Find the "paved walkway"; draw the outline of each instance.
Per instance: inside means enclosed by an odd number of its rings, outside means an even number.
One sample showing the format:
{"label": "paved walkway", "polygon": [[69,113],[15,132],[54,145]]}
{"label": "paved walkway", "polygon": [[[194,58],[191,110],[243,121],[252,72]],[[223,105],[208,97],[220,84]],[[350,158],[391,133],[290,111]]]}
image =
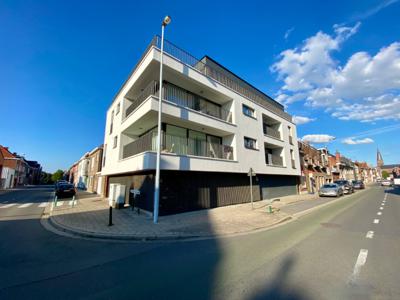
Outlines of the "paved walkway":
{"label": "paved walkway", "polygon": [[272,204],[273,213],[269,213],[269,206],[271,202],[266,200],[254,202],[253,210],[250,203],[235,205],[159,217],[159,224],[153,224],[151,217],[143,213],[139,215],[128,208],[122,209],[113,209],[113,226],[108,226],[109,209],[107,200],[96,195],[79,192],[77,204],[73,206],[69,199],[59,201],[57,206],[50,205],[46,208],[44,216],[50,224],[57,229],[68,233],[86,237],[114,239],[150,240],[157,239],[178,239],[217,236],[226,236],[255,231],[269,227],[292,218],[293,214],[331,201],[336,198],[325,198],[321,199],[316,195],[309,194],[289,196],[274,200]]}

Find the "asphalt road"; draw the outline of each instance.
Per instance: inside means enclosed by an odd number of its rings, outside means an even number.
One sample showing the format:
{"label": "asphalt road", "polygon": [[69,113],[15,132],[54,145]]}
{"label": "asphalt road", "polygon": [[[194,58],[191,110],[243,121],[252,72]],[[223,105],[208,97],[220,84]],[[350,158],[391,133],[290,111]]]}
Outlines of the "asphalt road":
{"label": "asphalt road", "polygon": [[342,199],[293,221],[270,230],[236,237],[193,241],[128,243],[91,241],[60,236],[43,229],[39,221],[43,209],[40,205],[51,198],[51,190],[22,190],[0,194],[0,299],[212,299],[400,299],[400,192],[376,186]]}

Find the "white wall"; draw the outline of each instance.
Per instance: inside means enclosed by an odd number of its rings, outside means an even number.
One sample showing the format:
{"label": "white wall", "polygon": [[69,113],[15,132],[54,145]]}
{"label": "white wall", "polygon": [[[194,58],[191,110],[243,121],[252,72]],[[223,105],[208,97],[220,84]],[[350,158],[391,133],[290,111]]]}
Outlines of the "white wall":
{"label": "white wall", "polygon": [[[251,166],[257,174],[300,175],[300,164],[298,150],[296,125],[278,116],[256,103],[202,74],[195,69],[189,68],[166,54],[164,61],[166,67],[186,75],[196,82],[225,95],[234,101],[231,108],[234,125],[192,112],[189,120],[200,127],[202,123],[228,133],[223,140],[234,147],[235,162],[198,157],[180,156],[172,154],[163,154],[161,168],[173,170],[186,170],[232,172],[247,172]],[[121,132],[143,115],[149,112],[158,110],[157,103],[154,99],[150,98],[144,103],[127,119],[123,123],[124,105],[124,96],[153,60],[159,61],[159,50],[151,48],[142,62],[127,81],[107,111],[104,144],[107,144],[106,163],[102,170],[102,175],[108,175],[147,169],[154,169],[153,153],[140,154],[121,161]],[[264,141],[284,148],[283,155],[284,167],[277,167],[267,166],[265,160]],[[281,141],[264,135],[262,123],[262,114],[281,122]],[[258,150],[252,150],[244,148],[244,135],[256,139],[258,144]],[[250,118],[242,113],[242,103],[256,110],[256,119]],[[178,114],[169,104],[163,104],[163,111],[171,115]],[[294,146],[289,144],[289,137],[288,126],[292,126]],[[114,113],[113,133],[109,134],[112,110]],[[294,151],[295,170],[291,165],[290,149]],[[117,104],[122,102],[120,114],[115,115]],[[117,147],[113,149],[113,138],[118,135]]]}

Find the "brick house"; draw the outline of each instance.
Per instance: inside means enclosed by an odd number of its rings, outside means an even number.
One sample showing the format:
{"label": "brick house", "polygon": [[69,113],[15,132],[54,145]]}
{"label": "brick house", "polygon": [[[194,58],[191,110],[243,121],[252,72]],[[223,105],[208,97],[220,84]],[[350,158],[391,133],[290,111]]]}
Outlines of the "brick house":
{"label": "brick house", "polygon": [[0,187],[6,189],[15,187],[17,182],[15,177],[16,175],[17,163],[17,159],[14,154],[11,153],[8,149],[8,147],[4,147],[0,145],[0,150],[2,154],[3,162],[1,176],[1,184],[3,185]]}
{"label": "brick house", "polygon": [[102,180],[101,173],[102,165],[103,149],[103,145],[102,145],[98,147],[97,147],[90,152],[89,153],[88,157],[89,163],[88,170],[88,174],[87,191],[89,192],[101,194],[102,186]]}

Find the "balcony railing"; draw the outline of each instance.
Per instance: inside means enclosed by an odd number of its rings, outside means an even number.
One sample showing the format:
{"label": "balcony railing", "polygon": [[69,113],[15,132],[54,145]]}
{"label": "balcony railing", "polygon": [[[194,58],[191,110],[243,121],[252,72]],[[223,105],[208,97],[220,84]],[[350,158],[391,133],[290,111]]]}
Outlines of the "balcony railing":
{"label": "balcony railing", "polygon": [[[174,103],[180,106],[189,108],[200,112],[217,118],[228,122],[232,122],[232,114],[218,105],[211,102],[205,99],[186,90],[169,83],[163,83],[163,96],[164,100]],[[125,117],[129,116],[137,107],[151,95],[158,97],[159,85],[157,81],[153,81],[134,99],[127,99],[132,102],[125,112]]]}
{"label": "balcony railing", "polygon": [[[163,132],[162,135],[162,153],[174,153],[180,155],[188,155],[233,160],[233,147],[225,145],[209,142],[205,140],[201,140],[183,137],[167,134]],[[157,151],[157,132],[151,132],[144,135],[138,139],[124,146],[122,158],[126,158],[146,151]]]}
{"label": "balcony railing", "polygon": [[[271,98],[242,80],[233,76],[229,76],[226,72],[221,71],[222,68],[214,67],[210,64],[196,58],[187,52],[183,50],[166,40],[164,40],[164,51],[176,59],[200,72],[224,85],[238,93],[250,99],[278,115],[287,120],[292,121],[292,117],[283,110],[283,106],[275,101]],[[142,59],[149,49],[153,46],[159,49],[161,44],[161,39],[159,36],[155,36],[146,50],[142,57]],[[135,68],[140,64],[141,60],[140,60]]]}
{"label": "balcony railing", "polygon": [[275,166],[283,166],[283,158],[281,156],[272,154],[273,155],[269,155],[266,162],[268,164],[266,165]]}
{"label": "balcony railing", "polygon": [[275,137],[273,138],[281,139],[281,136],[279,131],[271,127],[264,124],[264,134],[268,136]]}

